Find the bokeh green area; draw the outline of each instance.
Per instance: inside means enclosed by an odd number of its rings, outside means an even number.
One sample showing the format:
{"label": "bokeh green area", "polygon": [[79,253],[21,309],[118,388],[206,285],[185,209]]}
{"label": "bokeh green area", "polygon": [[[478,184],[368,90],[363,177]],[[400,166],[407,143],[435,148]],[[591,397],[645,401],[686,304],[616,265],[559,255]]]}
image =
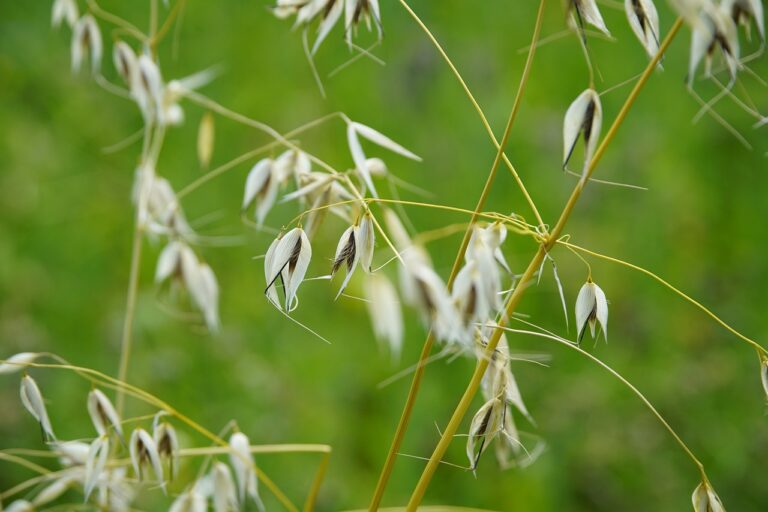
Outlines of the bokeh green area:
{"label": "bokeh green area", "polygon": [[[318,508],[329,511],[367,506],[408,389],[408,377],[379,390],[378,383],[416,361],[426,332],[409,309],[404,352],[398,363],[376,345],[363,302],[344,298],[334,302],[335,288],[323,280],[304,283],[295,317],[332,342],[329,346],[283,317],[264,300],[261,259],[272,237],[242,225],[239,210],[248,161],[183,199],[192,226],[221,245],[199,248],[221,283],[222,332],[212,336],[174,307],[151,281],[160,244],[145,243],[129,379],[215,432],[234,420],[255,444],[328,443],[334,449]],[[141,129],[137,108],[69,70],[69,30],[51,31],[49,2],[3,2],[0,12],[0,357],[23,351],[51,351],[76,364],[116,375],[133,229],[130,195],[140,145],[109,153],[102,151]],[[656,271],[761,343],[768,332],[766,238],[766,129],[752,130],[753,118],[726,99],[716,109],[755,146],[750,152],[709,116],[692,124],[698,105],[685,89],[689,35],[685,28],[650,81],[600,164],[596,177],[648,187],[645,191],[594,184],[587,188],[566,230],[573,242]],[[397,2],[383,2],[384,45],[374,51],[387,66],[362,59],[329,79],[327,74],[350,57],[338,27],[318,51],[316,62],[328,93],[321,98],[301,47],[300,33],[271,15],[262,0],[189,1],[177,36],[172,32],[160,48],[165,78],[182,77],[215,64],[221,75],[201,91],[230,108],[284,131],[336,110],[377,128],[423,157],[421,165],[371,148],[370,154],[385,157],[393,174],[431,193],[427,198],[403,189],[402,198],[473,208],[494,157],[493,147],[459,86],[425,36]],[[438,470],[424,502],[511,511],[684,511],[699,480],[696,468],[639,400],[612,376],[579,354],[546,340],[510,336],[513,352],[549,355],[548,368],[519,361],[512,366],[536,426],[520,421],[520,428],[544,437],[548,448],[531,467],[501,471],[489,451],[475,473],[445,465]],[[768,452],[768,424],[755,351],[648,277],[608,262],[589,258],[593,276],[610,299],[610,343],[584,346],[638,386],[698,455],[729,510],[756,511],[768,509],[765,463]],[[412,3],[454,60],[499,135],[510,110],[533,27],[537,2],[418,2]],[[575,181],[561,172],[561,123],[566,107],[589,83],[578,40],[571,34],[540,47],[507,152],[547,221],[553,224]],[[428,457],[470,377],[474,362],[463,358],[429,365],[402,454]],[[31,370],[46,397],[55,430],[62,439],[88,439],[93,433],[84,404],[90,384],[62,370]],[[614,1],[602,10],[616,41],[589,40],[601,91],[640,73],[647,60]],[[157,169],[177,190],[203,174],[196,157],[197,126],[204,110],[184,103],[186,122],[170,131]],[[17,375],[0,379],[0,448],[42,448],[38,428],[19,403]],[[305,497],[320,458],[302,454],[260,456],[258,463],[297,504]],[[519,310],[536,323],[568,337],[555,282],[548,266],[539,284],[527,291]],[[270,141],[263,133],[217,117],[213,167]],[[342,123],[334,120],[300,137],[301,145],[341,170],[351,165]],[[404,455],[398,459],[384,504],[404,505],[425,463]],[[502,171],[486,209],[533,218],[509,174]],[[570,310],[587,273],[585,264],[561,247],[554,252]],[[343,224],[331,218],[314,241],[310,275],[325,275]],[[413,207],[406,212],[419,232],[465,221],[463,215]],[[446,278],[460,240],[456,234],[428,245],[437,270]],[[510,235],[504,249],[514,270],[520,273],[535,249],[531,239]],[[102,5],[146,29],[149,2],[112,2]],[[768,111],[767,88],[746,74],[735,90]],[[562,4],[548,1],[542,35],[556,35],[565,27]],[[602,96],[606,127],[630,90],[626,85]],[[0,462],[0,488],[5,489],[32,475],[26,470]],[[266,224],[277,229],[297,213],[294,203],[272,210]],[[465,466],[464,438],[457,438],[445,460]],[[127,402],[130,416],[155,412],[137,401]],[[177,423],[187,447],[205,442]],[[765,56],[749,64],[758,76],[768,78]],[[674,19],[666,5],[659,5],[663,33]],[[145,496],[140,507],[159,510],[168,502]],[[375,262],[384,263],[391,255],[380,241]],[[696,83],[705,98],[718,92],[710,83]],[[181,483],[194,477],[195,463],[183,467]],[[348,293],[362,295],[361,279],[354,278]],[[270,511],[281,507],[263,490]],[[107,57],[104,75],[117,79]]]}

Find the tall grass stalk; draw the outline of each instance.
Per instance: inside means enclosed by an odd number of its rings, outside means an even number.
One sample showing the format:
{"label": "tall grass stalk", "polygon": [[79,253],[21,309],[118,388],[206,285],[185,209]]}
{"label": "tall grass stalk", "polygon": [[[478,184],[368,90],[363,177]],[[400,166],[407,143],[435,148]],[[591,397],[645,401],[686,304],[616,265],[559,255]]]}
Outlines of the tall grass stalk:
{"label": "tall grass stalk", "polygon": [[[663,41],[658,52],[648,64],[629,95],[589,164],[584,179],[579,180],[567,202],[555,226],[549,234],[545,243],[540,246],[507,302],[498,326],[503,327],[514,312],[526,289],[546,255],[561,234],[585,186],[638,96],[640,92],[654,71],[657,65],[682,26],[683,20],[678,18]],[[495,350],[503,332],[502,328],[497,328],[489,340],[485,352],[485,357],[479,358],[471,379],[425,468],[411,496],[406,509],[409,512],[415,511],[421,502],[435,472],[459,427],[477,391],[491,356]]]}

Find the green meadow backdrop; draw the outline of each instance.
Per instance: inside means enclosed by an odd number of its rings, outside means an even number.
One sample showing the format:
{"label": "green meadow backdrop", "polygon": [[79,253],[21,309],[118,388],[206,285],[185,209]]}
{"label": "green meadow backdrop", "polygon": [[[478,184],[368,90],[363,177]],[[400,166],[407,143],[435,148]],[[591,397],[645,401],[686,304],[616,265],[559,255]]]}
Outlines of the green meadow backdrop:
{"label": "green meadow backdrop", "polygon": [[[195,230],[228,243],[200,250],[215,271],[221,287],[222,332],[212,336],[174,312],[152,281],[159,245],[145,244],[130,379],[216,432],[234,418],[255,444],[328,442],[334,450],[318,506],[323,511],[361,508],[367,505],[408,390],[409,377],[381,389],[377,384],[416,361],[425,333],[414,311],[406,311],[406,337],[401,361],[393,361],[373,337],[364,302],[344,298],[334,301],[335,290],[324,281],[305,282],[295,317],[333,342],[330,346],[289,322],[265,301],[261,259],[273,236],[244,226],[239,210],[249,163],[238,166],[183,200]],[[130,195],[140,147],[135,144],[113,154],[102,151],[140,129],[138,109],[69,70],[69,30],[50,29],[50,2],[0,2],[0,358],[22,351],[52,351],[74,363],[116,375],[133,225]],[[647,191],[590,184],[566,229],[574,242],[651,269],[702,302],[745,333],[763,343],[768,334],[767,257],[768,128],[752,130],[754,120],[726,99],[716,109],[754,145],[749,151],[710,117],[691,123],[698,106],[685,88],[690,33],[685,28],[639,99],[599,167],[595,177],[647,187]],[[428,199],[403,189],[402,198],[473,208],[494,157],[493,147],[459,86],[425,36],[396,1],[382,2],[384,44],[375,50],[385,67],[364,58],[331,77],[327,74],[350,57],[338,27],[318,51],[316,63],[328,93],[320,96],[302,49],[300,32],[272,16],[263,0],[188,1],[174,51],[171,36],[160,49],[166,78],[180,77],[216,65],[221,74],[201,91],[227,106],[283,131],[337,110],[386,133],[424,158],[421,164],[383,153],[393,174],[432,194]],[[537,425],[518,425],[544,438],[548,448],[530,468],[500,471],[490,450],[475,473],[445,465],[440,468],[424,502],[511,511],[686,511],[698,471],[633,394],[590,360],[548,341],[512,336],[512,352],[547,354],[549,367],[513,362],[519,386]],[[593,275],[610,299],[610,342],[584,345],[642,389],[699,456],[729,511],[767,510],[768,417],[754,350],[644,275],[591,258]],[[500,135],[512,104],[533,27],[537,1],[413,1],[413,6],[444,45]],[[548,222],[554,222],[575,181],[560,168],[562,118],[569,103],[588,85],[587,71],[576,38],[571,34],[540,47],[508,153]],[[472,373],[473,361],[463,358],[430,364],[402,453],[428,457]],[[600,91],[638,74],[648,61],[615,1],[602,10],[616,41],[590,40]],[[59,437],[76,440],[93,435],[84,403],[89,385],[66,372],[34,370]],[[157,169],[178,189],[203,174],[196,156],[197,128],[204,111],[185,103],[185,124],[170,131]],[[39,430],[18,401],[18,375],[0,376],[0,448],[41,448]],[[311,455],[264,455],[256,461],[298,503],[305,497],[319,459]],[[549,271],[525,296],[519,310],[541,325],[567,335],[555,282]],[[269,141],[265,135],[217,117],[212,167]],[[340,169],[352,165],[341,122],[331,122],[302,136],[301,144]],[[425,463],[404,455],[398,461],[384,504],[404,505]],[[486,209],[532,217],[508,172],[502,171]],[[346,226],[332,218],[316,237],[310,275],[327,274],[337,238]],[[586,274],[584,263],[560,248],[555,253],[570,310]],[[410,207],[406,213],[420,232],[467,220],[462,215]],[[461,238],[456,234],[428,245],[438,271],[446,278]],[[149,2],[104,0],[103,6],[146,28]],[[511,266],[520,273],[535,249],[531,240],[510,235],[504,247]],[[555,35],[564,28],[563,5],[549,1],[542,35]],[[630,90],[626,85],[602,96],[606,128]],[[760,109],[768,111],[768,88],[744,74],[743,84]],[[0,462],[0,489],[7,489],[32,473]],[[298,212],[292,202],[272,210],[266,223],[276,229]],[[446,456],[448,462],[465,465],[464,438],[458,438]],[[672,25],[673,13],[660,2],[662,32]],[[760,77],[768,78],[766,57],[749,64]],[[141,404],[128,401],[129,415],[153,413]],[[103,65],[106,77],[116,79],[109,52]],[[700,81],[698,92],[711,97],[717,89]],[[359,275],[348,291],[361,296]],[[391,257],[380,243],[377,262]],[[269,510],[280,506],[263,490]],[[202,443],[187,432],[182,444]]]}

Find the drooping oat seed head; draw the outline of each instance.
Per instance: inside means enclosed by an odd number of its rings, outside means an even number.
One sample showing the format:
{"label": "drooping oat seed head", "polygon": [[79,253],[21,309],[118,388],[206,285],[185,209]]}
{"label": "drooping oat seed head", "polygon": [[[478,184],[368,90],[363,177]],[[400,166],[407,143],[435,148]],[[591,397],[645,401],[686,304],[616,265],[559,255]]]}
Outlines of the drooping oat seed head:
{"label": "drooping oat seed head", "polygon": [[93,389],[88,393],[87,407],[91,420],[98,434],[103,436],[108,434],[108,429],[111,428],[122,438],[123,434],[120,418],[112,403],[104,393],[97,389]]}
{"label": "drooping oat seed head", "polygon": [[255,463],[250,450],[250,442],[247,436],[240,432],[236,432],[229,438],[230,456],[230,463],[233,467],[239,491],[239,502],[241,506],[245,504],[247,496],[251,498],[261,511],[263,506],[258,490],[258,482],[255,470]]}
{"label": "drooping oat seed head", "polygon": [[658,13],[653,0],[625,0],[625,11],[631,28],[645,49],[649,57],[653,58],[659,49],[660,43],[660,30]]}
{"label": "drooping oat seed head", "polygon": [[377,272],[367,276],[365,284],[365,295],[374,333],[378,340],[386,341],[390,349],[393,359],[398,360],[401,352],[404,328],[401,308],[395,287],[383,273]]}
{"label": "drooping oat seed head", "polygon": [[693,492],[692,497],[692,501],[694,512],[725,512],[722,502],[709,483],[705,481],[700,483]]}
{"label": "drooping oat seed head", "polygon": [[601,129],[602,117],[602,109],[599,96],[594,89],[590,88],[579,95],[569,107],[564,118],[563,133],[564,149],[563,166],[565,170],[580,136],[583,136],[585,145],[584,156],[584,163],[582,174],[584,176],[597,147]]}
{"label": "drooping oat seed head", "polygon": [[71,27],[75,27],[74,26],[78,19],[78,9],[76,0],[54,0],[52,8],[51,23],[53,28],[58,28],[63,20]]}
{"label": "drooping oat seed head", "polygon": [[141,80],[138,67],[138,58],[133,50],[128,44],[123,41],[117,41],[113,47],[113,63],[115,68],[128,88],[131,95],[135,99],[137,99],[141,89]]}
{"label": "drooping oat seed head", "polygon": [[91,71],[93,75],[98,74],[100,68],[103,51],[103,44],[101,34],[96,20],[90,14],[86,14],[79,19],[75,24],[73,28],[71,47],[71,63],[73,73],[79,73],[86,55],[90,57]]}
{"label": "drooping oat seed head", "polygon": [[242,208],[245,212],[252,204],[256,203],[255,213],[255,217],[259,226],[261,226],[268,212],[274,205],[279,187],[279,182],[274,169],[274,161],[268,158],[261,160],[255,164],[249,173],[245,185],[245,193]]}
{"label": "drooping oat seed head", "polygon": [[358,249],[360,253],[360,264],[364,272],[368,273],[372,273],[372,261],[374,253],[375,243],[375,232],[372,215],[367,209],[363,214],[357,227]]}
{"label": "drooping oat seed head", "polygon": [[213,502],[214,512],[230,512],[239,510],[236,487],[230,469],[226,464],[217,461],[213,465],[211,472],[211,477],[213,489],[212,498]]}
{"label": "drooping oat seed head", "polygon": [[267,274],[267,285],[265,292],[271,300],[270,289],[276,286],[278,279],[283,287],[285,300],[283,309],[287,312],[295,310],[298,305],[297,291],[304,278],[310,262],[312,252],[310,242],[302,228],[298,227],[291,230],[280,239],[269,258],[269,270]]}
{"label": "drooping oat seed head", "polygon": [[336,251],[332,265],[331,276],[335,275],[341,267],[346,267],[346,275],[336,296],[336,300],[342,294],[348,283],[359,261],[358,240],[358,231],[357,226],[350,226],[343,232],[337,245]]}
{"label": "drooping oat seed head", "polygon": [[23,369],[30,363],[35,362],[33,361],[42,355],[40,353],[28,352],[21,352],[10,357],[0,364],[0,375],[15,373]]}
{"label": "drooping oat seed head", "polygon": [[598,323],[607,342],[608,303],[605,294],[602,289],[593,282],[590,278],[581,288],[577,297],[575,308],[575,313],[578,336],[578,341],[581,341],[588,325],[593,338],[595,338],[595,327]]}
{"label": "drooping oat seed head", "polygon": [[144,474],[143,470],[146,465],[151,466],[157,482],[160,483],[165,493],[165,483],[162,462],[155,442],[151,435],[145,430],[141,428],[137,428],[133,432],[131,436],[129,445],[131,462],[136,476],[140,481],[144,479]]}
{"label": "drooping oat seed head", "polygon": [[466,340],[463,335],[460,320],[450,295],[443,281],[430,266],[417,256],[418,252],[409,248],[403,255],[405,269],[408,274],[408,280],[414,306],[418,309],[426,326],[432,329],[437,339],[449,343],[458,342],[462,347]]}
{"label": "drooping oat seed head", "polygon": [[506,407],[504,402],[500,398],[494,397],[483,404],[473,417],[470,426],[466,447],[466,451],[470,466],[473,471],[476,469],[480,457],[487,447],[503,428]]}
{"label": "drooping oat seed head", "polygon": [[156,421],[153,430],[153,438],[160,458],[168,461],[169,473],[169,479],[174,480],[178,472],[180,459],[179,442],[175,428],[169,423]]}
{"label": "drooping oat seed head", "polygon": [[24,375],[21,380],[20,392],[20,396],[22,403],[27,410],[39,423],[45,438],[49,441],[54,441],[56,440],[42,395],[34,379],[28,375]]}
{"label": "drooping oat seed head", "polygon": [[580,31],[584,38],[585,24],[589,24],[596,28],[604,34],[610,37],[610,33],[607,28],[595,0],[570,0],[570,14],[569,21],[570,25]]}

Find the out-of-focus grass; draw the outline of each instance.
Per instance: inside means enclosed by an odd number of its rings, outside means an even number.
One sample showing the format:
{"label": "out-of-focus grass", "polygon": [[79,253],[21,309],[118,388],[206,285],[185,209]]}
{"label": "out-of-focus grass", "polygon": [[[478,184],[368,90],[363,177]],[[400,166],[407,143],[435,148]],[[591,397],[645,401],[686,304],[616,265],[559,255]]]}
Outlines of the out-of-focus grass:
{"label": "out-of-focus grass", "polygon": [[[407,391],[407,378],[382,390],[376,384],[416,360],[425,333],[410,311],[404,355],[397,365],[376,348],[362,302],[346,299],[333,302],[333,291],[322,281],[304,283],[297,318],[334,342],[330,347],[285,320],[264,301],[260,256],[271,240],[242,226],[238,212],[247,165],[241,165],[184,200],[188,216],[202,234],[236,236],[236,245],[201,249],[221,283],[223,332],[212,337],[166,313],[151,282],[159,246],[146,245],[130,378],[215,431],[234,418],[255,443],[312,442],[331,444],[335,450],[320,500],[323,511],[366,506]],[[141,127],[137,109],[69,71],[68,31],[50,31],[48,2],[0,4],[0,345],[3,357],[22,350],[53,351],[80,365],[116,373],[132,228],[129,196],[138,154],[137,145],[112,155],[101,152]],[[768,329],[762,285],[768,277],[764,253],[766,131],[751,131],[752,120],[725,100],[717,110],[747,135],[756,150],[749,152],[710,118],[691,124],[697,106],[684,89],[688,34],[676,41],[660,72],[651,80],[597,172],[597,177],[647,186],[646,192],[595,185],[588,188],[567,230],[575,242],[652,269],[701,300],[746,333],[761,341]],[[385,41],[378,53],[388,64],[383,68],[365,59],[325,82],[329,99],[321,99],[302,52],[299,34],[268,13],[263,2],[229,0],[222,2],[191,2],[184,15],[176,60],[168,43],[161,50],[166,77],[180,77],[216,64],[223,72],[204,92],[228,106],[284,131],[336,109],[378,128],[425,158],[422,165],[384,154],[394,174],[434,194],[433,202],[472,208],[493,158],[492,146],[454,80],[423,35],[394,1],[383,4]],[[550,368],[517,362],[513,371],[549,449],[528,469],[500,472],[489,451],[475,476],[447,465],[439,470],[426,501],[507,510],[639,511],[685,509],[698,478],[694,467],[636,399],[606,373],[574,353],[544,341],[510,337],[512,350],[552,354]],[[593,351],[640,387],[702,459],[729,510],[764,510],[768,499],[762,468],[768,448],[765,409],[754,352],[692,308],[641,275],[592,259],[593,275],[611,300],[610,345],[599,344]],[[462,71],[497,131],[504,126],[524,61],[536,4],[493,2],[413,3]],[[554,220],[575,181],[560,172],[560,125],[566,106],[587,84],[586,70],[574,36],[541,47],[508,152],[548,222]],[[427,457],[472,371],[471,361],[430,365],[403,452]],[[35,371],[61,438],[80,438],[92,435],[85,409],[86,383],[57,371]],[[604,89],[640,72],[647,61],[620,11],[605,7],[605,18],[617,40],[590,42]],[[186,104],[186,123],[170,132],[158,169],[178,189],[201,174],[195,155],[196,130],[203,111]],[[0,380],[0,437],[3,447],[40,447],[38,431],[18,402],[16,377]],[[258,462],[299,502],[308,488],[318,459],[311,456],[264,456]],[[565,333],[555,284],[549,275],[527,293],[520,310],[545,327]],[[214,166],[268,141],[262,134],[217,118]],[[331,123],[301,138],[301,144],[341,169],[351,164],[340,123]],[[385,503],[404,504],[424,462],[404,457],[397,464]],[[531,216],[508,174],[501,173],[487,209]],[[311,275],[324,274],[342,225],[332,219],[315,242]],[[560,249],[556,256],[570,305],[587,273],[581,261]],[[350,57],[337,29],[319,51],[317,64],[323,76]],[[407,214],[420,231],[466,220],[459,216],[412,207]],[[439,271],[446,276],[459,240],[458,235],[429,246]],[[506,247],[511,265],[521,271],[534,248],[530,240],[509,237]],[[141,27],[147,25],[147,2],[103,2]],[[547,8],[544,35],[562,30],[563,13],[555,3]],[[603,95],[606,119],[613,118],[629,88]],[[745,76],[744,81],[759,107],[768,109],[767,89]],[[27,474],[4,464],[0,469],[0,487],[7,488]],[[276,228],[296,213],[292,205],[272,211],[267,223]],[[464,465],[462,437],[447,454],[450,461]],[[660,4],[664,31],[673,23],[670,11]],[[768,76],[764,57],[752,66],[760,76]],[[131,401],[129,413],[152,412]],[[349,293],[360,295],[359,282],[354,279]]]}

